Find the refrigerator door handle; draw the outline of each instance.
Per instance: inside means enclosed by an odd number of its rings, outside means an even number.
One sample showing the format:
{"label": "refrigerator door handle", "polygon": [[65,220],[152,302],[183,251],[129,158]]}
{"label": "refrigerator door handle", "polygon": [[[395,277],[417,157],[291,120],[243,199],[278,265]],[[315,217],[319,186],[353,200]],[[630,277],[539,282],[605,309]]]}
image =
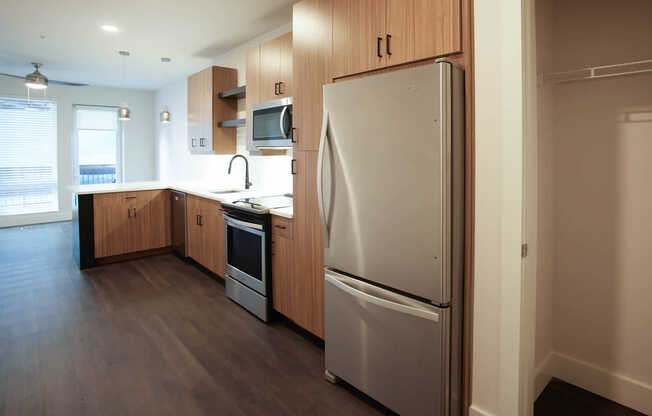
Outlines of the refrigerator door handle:
{"label": "refrigerator door handle", "polygon": [[329,140],[327,129],[329,118],[328,111],[324,108],[320,143],[319,148],[318,155],[317,178],[317,192],[319,211],[321,223],[324,242],[324,248],[328,248],[330,239],[325,210],[324,204],[323,189],[322,179],[323,181],[323,157],[324,157],[326,141]]}
{"label": "refrigerator door handle", "polygon": [[387,296],[381,297],[372,295],[356,288],[346,283],[347,278],[335,276],[327,271],[325,274],[325,280],[342,290],[357,298],[384,308],[411,315],[421,318],[436,322],[440,322],[440,315],[433,311],[421,307],[399,303],[395,301],[398,296],[382,289],[375,289],[376,295],[380,295],[387,292]]}

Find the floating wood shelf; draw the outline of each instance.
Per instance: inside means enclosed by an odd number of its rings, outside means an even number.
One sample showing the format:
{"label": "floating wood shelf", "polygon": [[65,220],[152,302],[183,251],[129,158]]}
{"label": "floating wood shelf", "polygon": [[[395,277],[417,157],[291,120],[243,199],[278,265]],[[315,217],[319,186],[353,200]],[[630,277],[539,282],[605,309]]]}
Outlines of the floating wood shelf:
{"label": "floating wood shelf", "polygon": [[246,96],[246,86],[242,86],[240,87],[221,92],[218,94],[219,98],[226,99],[238,99],[245,98]]}
{"label": "floating wood shelf", "polygon": [[218,127],[238,127],[245,126],[246,122],[246,119],[236,119],[234,120],[230,120],[219,122],[218,123]]}

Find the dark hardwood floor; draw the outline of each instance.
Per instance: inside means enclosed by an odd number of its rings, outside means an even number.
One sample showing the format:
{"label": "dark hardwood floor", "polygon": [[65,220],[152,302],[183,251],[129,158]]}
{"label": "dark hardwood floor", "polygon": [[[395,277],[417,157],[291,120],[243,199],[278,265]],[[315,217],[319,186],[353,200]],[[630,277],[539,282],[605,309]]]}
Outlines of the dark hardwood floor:
{"label": "dark hardwood floor", "polygon": [[0,415],[180,415],[343,414],[356,415],[379,414],[382,410],[343,387],[331,385],[323,379],[323,349],[282,322],[266,325],[226,298],[223,284],[170,254],[97,267],[83,272],[78,270],[72,259],[70,222],[49,224],[0,230]]}
{"label": "dark hardwood floor", "polygon": [[557,379],[553,379],[546,387],[535,403],[534,410],[534,416],[645,416],[644,414],[616,403],[605,398],[573,385]]}

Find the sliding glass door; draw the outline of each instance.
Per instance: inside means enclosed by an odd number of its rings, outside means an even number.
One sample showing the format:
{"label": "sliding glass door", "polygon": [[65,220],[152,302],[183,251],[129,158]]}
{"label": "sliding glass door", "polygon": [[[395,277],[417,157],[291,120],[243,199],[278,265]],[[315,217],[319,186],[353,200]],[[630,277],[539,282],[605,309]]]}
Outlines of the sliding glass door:
{"label": "sliding glass door", "polygon": [[73,141],[74,164],[73,181],[77,184],[89,184],[118,183],[122,181],[122,168],[121,129],[118,120],[118,109],[113,107],[89,106],[75,106],[76,128]]}

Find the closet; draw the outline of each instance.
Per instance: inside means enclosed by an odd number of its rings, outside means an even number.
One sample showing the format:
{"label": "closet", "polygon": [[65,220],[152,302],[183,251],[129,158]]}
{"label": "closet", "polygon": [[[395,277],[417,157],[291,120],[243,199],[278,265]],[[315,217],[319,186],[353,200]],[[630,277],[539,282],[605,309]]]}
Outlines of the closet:
{"label": "closet", "polygon": [[618,2],[603,0],[535,0],[537,67],[537,234],[537,282],[535,372],[535,394],[539,395],[551,377],[556,377],[647,414],[652,414],[652,164],[652,5],[649,0],[629,0]]}

